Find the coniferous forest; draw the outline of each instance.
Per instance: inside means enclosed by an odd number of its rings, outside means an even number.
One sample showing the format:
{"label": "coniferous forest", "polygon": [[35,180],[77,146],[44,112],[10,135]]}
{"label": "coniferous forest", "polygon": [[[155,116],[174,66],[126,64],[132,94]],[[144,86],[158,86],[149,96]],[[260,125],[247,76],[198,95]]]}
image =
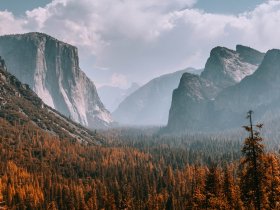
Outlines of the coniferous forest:
{"label": "coniferous forest", "polygon": [[1,118],[0,123],[0,169],[1,173],[0,186],[0,203],[1,209],[113,209],[258,209],[280,209],[280,159],[279,154],[268,150],[261,135],[262,123],[254,127],[244,126],[247,133],[243,140],[237,135],[223,134],[214,136],[199,134],[180,136],[159,135],[152,129],[147,129],[145,135],[143,130],[123,128],[100,132],[104,139],[105,145],[99,146],[79,143],[72,140],[59,138],[54,136],[39,129],[31,123],[10,122]]}

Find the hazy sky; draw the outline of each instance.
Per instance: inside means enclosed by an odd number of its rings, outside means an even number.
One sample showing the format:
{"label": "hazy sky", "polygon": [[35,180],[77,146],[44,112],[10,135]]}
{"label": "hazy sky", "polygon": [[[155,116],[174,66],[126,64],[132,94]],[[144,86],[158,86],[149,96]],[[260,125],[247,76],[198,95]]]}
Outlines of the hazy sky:
{"label": "hazy sky", "polygon": [[109,84],[124,87],[128,86],[133,82],[144,83],[156,76],[185,68],[190,66],[199,68],[203,67],[212,48],[219,45],[234,48],[236,44],[244,44],[263,51],[273,48],[280,48],[280,1],[240,0],[126,0],[23,0],[4,0],[0,0],[0,34],[19,33],[34,31],[44,32],[64,41],[77,46],[79,50],[81,67],[97,85]]}

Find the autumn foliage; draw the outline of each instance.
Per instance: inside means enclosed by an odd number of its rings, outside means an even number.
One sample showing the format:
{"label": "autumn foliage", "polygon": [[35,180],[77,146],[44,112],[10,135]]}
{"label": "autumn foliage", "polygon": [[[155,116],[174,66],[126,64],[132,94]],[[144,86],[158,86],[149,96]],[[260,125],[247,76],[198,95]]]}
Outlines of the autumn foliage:
{"label": "autumn foliage", "polygon": [[[203,149],[197,152],[170,147],[166,144],[156,145],[146,144],[147,140],[136,141],[130,144],[118,140],[116,144],[111,145],[109,140],[107,146],[91,146],[59,138],[50,133],[44,132],[31,123],[22,124],[12,123],[0,118],[0,209],[63,209],[67,210],[76,209],[94,210],[99,209],[150,209],[154,210],[171,209],[254,209],[253,191],[250,187],[249,166],[244,164],[245,158],[240,160],[238,156],[230,161],[216,160],[214,154],[203,152]],[[263,209],[280,209],[280,177],[279,158],[278,154],[263,152],[261,168],[263,166],[261,183],[262,203]],[[112,133],[111,139],[117,136]],[[140,139],[145,137],[139,135]]]}

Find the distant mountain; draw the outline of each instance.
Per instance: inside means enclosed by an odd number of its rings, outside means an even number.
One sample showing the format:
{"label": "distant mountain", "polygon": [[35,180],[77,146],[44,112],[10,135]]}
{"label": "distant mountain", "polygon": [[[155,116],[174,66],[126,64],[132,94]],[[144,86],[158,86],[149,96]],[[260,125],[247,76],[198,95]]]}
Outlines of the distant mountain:
{"label": "distant mountain", "polygon": [[178,86],[181,77],[183,73],[190,71],[194,71],[196,69],[190,68],[184,70],[169,74],[163,75],[150,81],[146,84],[138,89],[122,101],[117,109],[113,113],[113,118],[118,122],[125,125],[166,125],[168,118],[168,112],[171,102],[172,91]]}
{"label": "distant mountain", "polygon": [[130,87],[127,89],[123,89],[118,87],[110,86],[103,86],[97,89],[99,95],[101,100],[104,104],[108,110],[112,112],[116,110],[119,105],[125,98],[136,90],[140,87],[137,83],[132,83]]}
{"label": "distant mountain", "polygon": [[77,48],[57,40],[45,34],[39,33],[28,33],[19,35],[8,35],[0,37],[0,55],[5,59],[8,70],[20,80],[30,86],[46,104],[68,117],[81,124],[90,128],[103,127],[107,127],[113,122],[110,114],[105,108],[99,98],[94,84],[79,67],[79,61]]}
{"label": "distant mountain", "polygon": [[82,143],[94,144],[98,145],[102,144],[101,138],[91,131],[90,131],[85,128],[62,115],[55,110],[43,103],[43,101],[30,89],[28,85],[23,84],[14,76],[7,72],[3,61],[0,57],[0,119],[10,122],[10,127],[14,127],[16,128],[17,124],[35,126],[41,130],[53,135],[57,136],[62,139],[67,139],[81,142]]}
{"label": "distant mountain", "polygon": [[[239,106],[236,106],[236,113],[231,116],[226,110],[227,110],[236,103],[239,99],[233,97],[233,93],[229,91],[236,86],[237,88],[236,94],[242,94],[242,90],[238,87],[239,83],[241,84],[251,75],[258,74],[256,70],[263,60],[264,54],[248,47],[237,45],[236,51],[231,50],[223,47],[217,47],[212,50],[205,66],[205,68],[200,77],[188,74],[184,74],[181,79],[179,86],[173,93],[172,99],[172,103],[169,114],[168,124],[166,130],[172,132],[191,130],[209,130],[226,128],[230,128],[233,123],[230,124],[226,121],[234,121],[233,119],[237,118],[237,112],[244,118],[246,108],[241,110]],[[254,81],[253,84],[258,81]]]}

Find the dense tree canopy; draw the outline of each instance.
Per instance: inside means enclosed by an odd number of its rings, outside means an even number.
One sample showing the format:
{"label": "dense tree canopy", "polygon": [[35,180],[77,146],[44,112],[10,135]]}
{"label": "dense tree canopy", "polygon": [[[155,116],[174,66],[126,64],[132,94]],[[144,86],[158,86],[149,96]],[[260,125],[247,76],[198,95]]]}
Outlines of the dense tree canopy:
{"label": "dense tree canopy", "polygon": [[[254,198],[250,197],[253,191],[246,191],[247,180],[250,169],[245,163],[247,153],[242,157],[240,138],[217,136],[192,135],[179,137],[163,136],[152,134],[144,134],[135,130],[116,130],[106,131],[106,146],[85,145],[65,139],[61,139],[39,129],[30,123],[21,124],[8,122],[0,118],[0,208],[15,209],[130,209],[228,209],[251,209],[254,204]],[[261,185],[262,199],[262,205],[267,209],[279,209],[280,181],[279,155],[274,153],[268,153],[263,150],[262,165],[265,171]]]}

